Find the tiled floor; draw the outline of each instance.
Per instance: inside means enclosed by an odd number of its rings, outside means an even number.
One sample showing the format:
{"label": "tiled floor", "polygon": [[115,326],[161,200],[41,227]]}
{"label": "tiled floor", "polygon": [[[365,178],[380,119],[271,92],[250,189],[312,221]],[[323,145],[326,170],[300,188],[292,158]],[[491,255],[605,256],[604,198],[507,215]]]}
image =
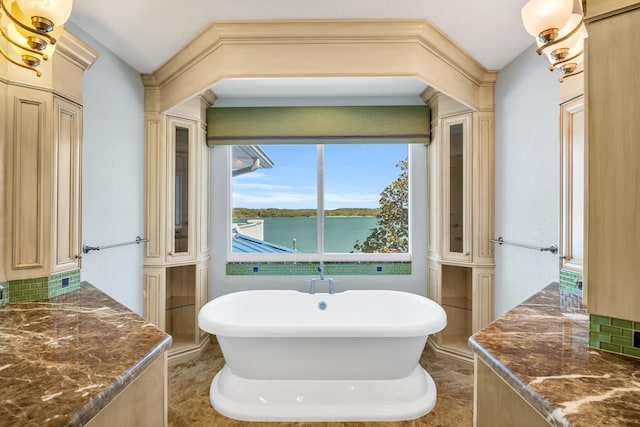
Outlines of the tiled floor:
{"label": "tiled floor", "polygon": [[169,367],[169,425],[175,427],[204,427],[208,426],[223,427],[256,426],[276,427],[287,426],[367,427],[400,426],[404,427],[437,426],[447,427],[464,426],[472,426],[473,396],[473,366],[469,364],[448,359],[435,357],[429,350],[425,350],[421,358],[421,364],[431,375],[436,383],[438,391],[437,403],[433,411],[419,419],[399,422],[380,422],[372,423],[364,422],[342,423],[260,423],[232,420],[217,413],[211,406],[209,400],[209,387],[214,375],[225,363],[215,339],[200,359]]}

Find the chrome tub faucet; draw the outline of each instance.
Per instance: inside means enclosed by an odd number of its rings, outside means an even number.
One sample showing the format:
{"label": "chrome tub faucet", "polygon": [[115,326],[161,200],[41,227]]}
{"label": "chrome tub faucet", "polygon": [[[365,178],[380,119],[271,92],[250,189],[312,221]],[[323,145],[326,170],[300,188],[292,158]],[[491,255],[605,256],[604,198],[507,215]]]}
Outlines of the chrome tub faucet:
{"label": "chrome tub faucet", "polygon": [[[321,259],[318,269],[319,274],[320,272],[320,279],[312,278],[310,283],[309,294],[315,294],[316,282],[325,282],[324,263]],[[326,280],[329,286],[329,294],[335,294],[334,282],[333,278],[327,278]]]}

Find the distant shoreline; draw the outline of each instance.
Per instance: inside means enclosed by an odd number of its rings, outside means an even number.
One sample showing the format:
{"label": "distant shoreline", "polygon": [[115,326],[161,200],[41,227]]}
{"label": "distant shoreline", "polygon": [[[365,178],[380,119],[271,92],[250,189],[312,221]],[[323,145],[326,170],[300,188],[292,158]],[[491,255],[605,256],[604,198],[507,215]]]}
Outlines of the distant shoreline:
{"label": "distant shoreline", "polygon": [[[317,213],[315,209],[281,209],[273,208],[261,209],[239,208],[234,208],[232,217],[235,219],[241,219],[245,218],[250,219],[281,218],[299,218],[306,217],[313,218],[317,217]],[[325,211],[325,217],[378,217],[380,210],[379,208],[340,208]]]}

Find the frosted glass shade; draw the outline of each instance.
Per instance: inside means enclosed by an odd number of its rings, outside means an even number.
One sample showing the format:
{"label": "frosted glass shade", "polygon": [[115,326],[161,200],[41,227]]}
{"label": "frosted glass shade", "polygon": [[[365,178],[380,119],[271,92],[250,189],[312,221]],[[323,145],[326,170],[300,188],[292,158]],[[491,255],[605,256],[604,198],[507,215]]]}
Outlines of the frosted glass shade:
{"label": "frosted glass shade", "polygon": [[53,22],[57,26],[63,25],[68,19],[71,13],[73,0],[15,0],[24,14],[28,17],[43,17]]}
{"label": "frosted glass shade", "polygon": [[559,29],[563,28],[567,23],[572,13],[574,4],[574,0],[530,0],[522,9],[521,13],[524,26],[528,33],[536,37],[543,31],[554,28]]}
{"label": "frosted glass shade", "polygon": [[[542,49],[542,53],[547,55],[560,47],[569,48],[579,42],[579,39],[589,37],[586,28],[582,22],[583,16],[583,12],[581,4],[581,0],[574,0],[573,10],[568,21],[559,31],[558,35],[555,40],[558,41],[570,34],[578,27],[580,29],[565,40]],[[542,47],[545,43],[538,38],[536,38],[538,47]]]}
{"label": "frosted glass shade", "polygon": [[567,63],[560,64],[556,66],[556,69],[560,69],[567,64],[573,63],[577,65],[581,64],[584,60],[584,53],[580,53],[575,59],[565,62]]}
{"label": "frosted glass shade", "polygon": [[[14,23],[10,22],[7,26],[7,31],[10,38],[15,42],[23,46],[27,46],[27,42],[25,38],[18,31]],[[36,56],[34,54],[17,46],[12,43],[8,43],[11,47],[18,55],[23,56],[23,55],[30,56]],[[37,58],[40,59],[39,55]]]}
{"label": "frosted glass shade", "polygon": [[[566,58],[570,58],[584,51],[584,39],[588,37],[588,34],[584,23],[581,23],[579,29],[572,36],[561,42],[553,44],[547,47],[542,51],[552,65],[555,62],[551,56],[552,53],[558,49],[564,48],[568,49],[568,53],[566,54]],[[572,62],[580,62],[582,61],[572,60]]]}

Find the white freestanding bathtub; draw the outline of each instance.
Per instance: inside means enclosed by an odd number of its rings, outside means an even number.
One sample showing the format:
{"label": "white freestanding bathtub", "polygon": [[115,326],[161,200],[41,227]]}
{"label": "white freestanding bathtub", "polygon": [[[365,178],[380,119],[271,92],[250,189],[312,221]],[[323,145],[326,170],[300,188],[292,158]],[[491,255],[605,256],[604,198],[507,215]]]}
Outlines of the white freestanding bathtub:
{"label": "white freestanding bathtub", "polygon": [[218,412],[231,418],[250,421],[353,421],[402,420],[418,418],[431,410],[436,402],[436,387],[431,377],[418,363],[428,336],[446,327],[446,314],[438,304],[426,298],[406,292],[377,290],[349,291],[333,294],[318,293],[314,294],[283,290],[265,290],[232,293],[215,299],[203,306],[198,315],[199,328],[217,336],[226,364],[213,380],[210,389],[211,403]]}

